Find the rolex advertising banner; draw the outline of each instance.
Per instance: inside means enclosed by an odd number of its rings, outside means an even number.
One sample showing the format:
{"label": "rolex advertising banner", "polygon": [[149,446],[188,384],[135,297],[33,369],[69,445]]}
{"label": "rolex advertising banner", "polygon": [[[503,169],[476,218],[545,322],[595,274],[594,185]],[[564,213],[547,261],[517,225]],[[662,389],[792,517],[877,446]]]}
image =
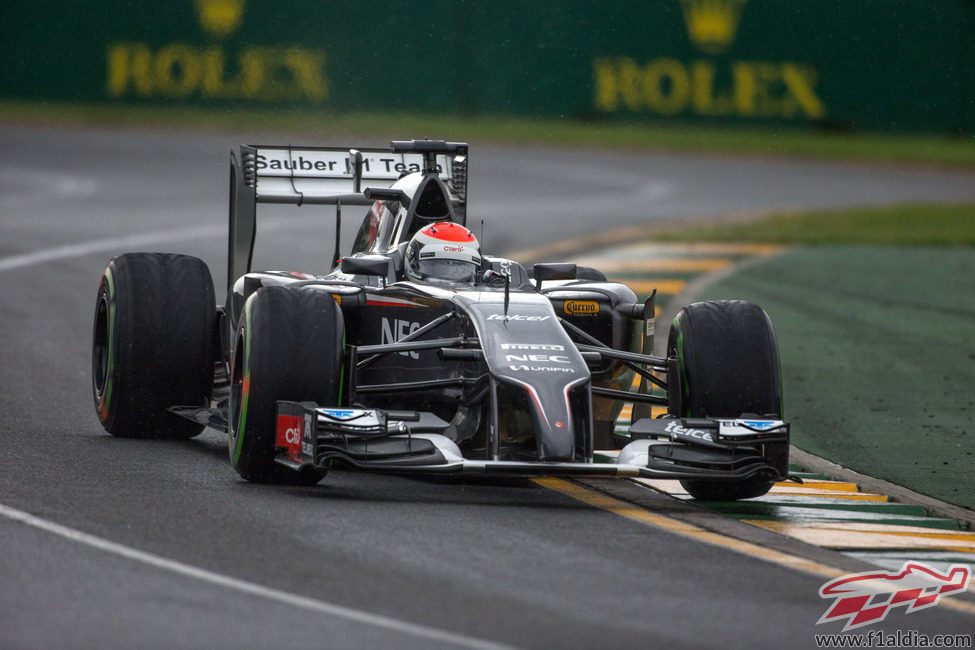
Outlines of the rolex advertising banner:
{"label": "rolex advertising banner", "polygon": [[342,112],[421,112],[614,120],[675,120],[729,124],[770,124],[855,129],[975,133],[975,0],[614,0],[599,3],[570,0],[429,0],[419,3],[240,0],[172,0],[168,2],[90,0],[84,3],[7,0],[0,5],[0,99],[53,100],[119,103],[186,104],[224,108],[239,106],[307,106]]}

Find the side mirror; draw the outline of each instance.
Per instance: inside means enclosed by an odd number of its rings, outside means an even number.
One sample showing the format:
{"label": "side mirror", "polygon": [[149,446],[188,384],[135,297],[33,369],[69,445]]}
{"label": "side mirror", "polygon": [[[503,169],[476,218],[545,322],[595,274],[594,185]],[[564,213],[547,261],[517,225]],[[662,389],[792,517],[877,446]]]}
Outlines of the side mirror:
{"label": "side mirror", "polygon": [[537,263],[533,265],[533,276],[536,281],[536,287],[540,292],[542,282],[550,280],[567,280],[576,279],[577,275],[577,265],[573,263]]}
{"label": "side mirror", "polygon": [[378,255],[356,255],[358,256],[345,257],[341,259],[340,268],[342,272],[355,275],[379,276],[377,277],[387,278],[389,273],[391,260],[389,257]]}
{"label": "side mirror", "polygon": [[367,188],[362,192],[367,200],[379,200],[398,201],[408,209],[411,203],[411,199],[403,190],[388,188]]}

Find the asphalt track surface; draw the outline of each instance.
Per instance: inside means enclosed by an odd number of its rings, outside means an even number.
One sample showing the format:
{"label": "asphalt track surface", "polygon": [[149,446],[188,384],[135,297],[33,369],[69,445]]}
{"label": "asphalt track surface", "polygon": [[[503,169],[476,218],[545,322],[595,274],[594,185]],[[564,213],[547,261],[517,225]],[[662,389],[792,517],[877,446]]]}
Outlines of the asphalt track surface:
{"label": "asphalt track surface", "polygon": [[[212,266],[219,296],[224,285],[227,152],[243,138],[198,133],[42,128],[0,125],[0,512],[0,647],[208,647],[727,647],[814,647],[813,634],[839,631],[815,625],[827,604],[817,595],[828,574],[867,568],[850,558],[738,526],[624,481],[589,484],[587,494],[605,488],[637,510],[721,533],[694,536],[650,516],[631,518],[530,481],[435,481],[334,471],[315,489],[256,486],[239,480],[227,461],[225,439],[211,430],[187,443],[128,441],[105,435],[95,418],[89,391],[91,310],[100,273],[109,256],[132,250],[173,250],[200,256]],[[771,209],[935,199],[975,199],[975,186],[969,173],[723,157],[624,154],[566,149],[472,147],[471,221],[485,220],[486,249],[499,252],[636,224]],[[262,220],[255,266],[317,271],[331,252],[330,226],[318,214],[279,208]],[[891,631],[908,627],[927,634],[970,632],[972,615],[941,607],[877,626]],[[746,554],[734,539],[747,537],[758,551]],[[802,560],[797,563],[771,561],[777,553]]]}

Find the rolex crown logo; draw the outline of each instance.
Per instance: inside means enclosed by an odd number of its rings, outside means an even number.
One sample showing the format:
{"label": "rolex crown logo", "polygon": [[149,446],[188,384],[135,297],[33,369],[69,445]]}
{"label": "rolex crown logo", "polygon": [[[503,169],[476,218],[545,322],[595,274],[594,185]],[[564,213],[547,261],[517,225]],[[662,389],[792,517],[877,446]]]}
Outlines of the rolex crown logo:
{"label": "rolex crown logo", "polygon": [[718,54],[724,52],[734,41],[744,4],[746,0],[680,0],[689,37],[696,47],[708,54]]}
{"label": "rolex crown logo", "polygon": [[194,0],[195,9],[200,23],[204,30],[216,37],[222,38],[227,36],[239,27],[243,17],[245,0]]}

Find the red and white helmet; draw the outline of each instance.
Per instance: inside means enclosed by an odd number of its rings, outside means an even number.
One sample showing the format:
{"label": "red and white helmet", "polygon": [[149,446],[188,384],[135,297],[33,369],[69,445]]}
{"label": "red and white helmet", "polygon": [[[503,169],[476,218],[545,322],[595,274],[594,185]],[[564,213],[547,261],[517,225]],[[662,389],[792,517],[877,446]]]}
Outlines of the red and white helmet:
{"label": "red and white helmet", "polygon": [[413,281],[473,282],[481,263],[478,241],[466,227],[452,222],[439,222],[424,227],[415,234],[407,247],[404,264],[406,276]]}

